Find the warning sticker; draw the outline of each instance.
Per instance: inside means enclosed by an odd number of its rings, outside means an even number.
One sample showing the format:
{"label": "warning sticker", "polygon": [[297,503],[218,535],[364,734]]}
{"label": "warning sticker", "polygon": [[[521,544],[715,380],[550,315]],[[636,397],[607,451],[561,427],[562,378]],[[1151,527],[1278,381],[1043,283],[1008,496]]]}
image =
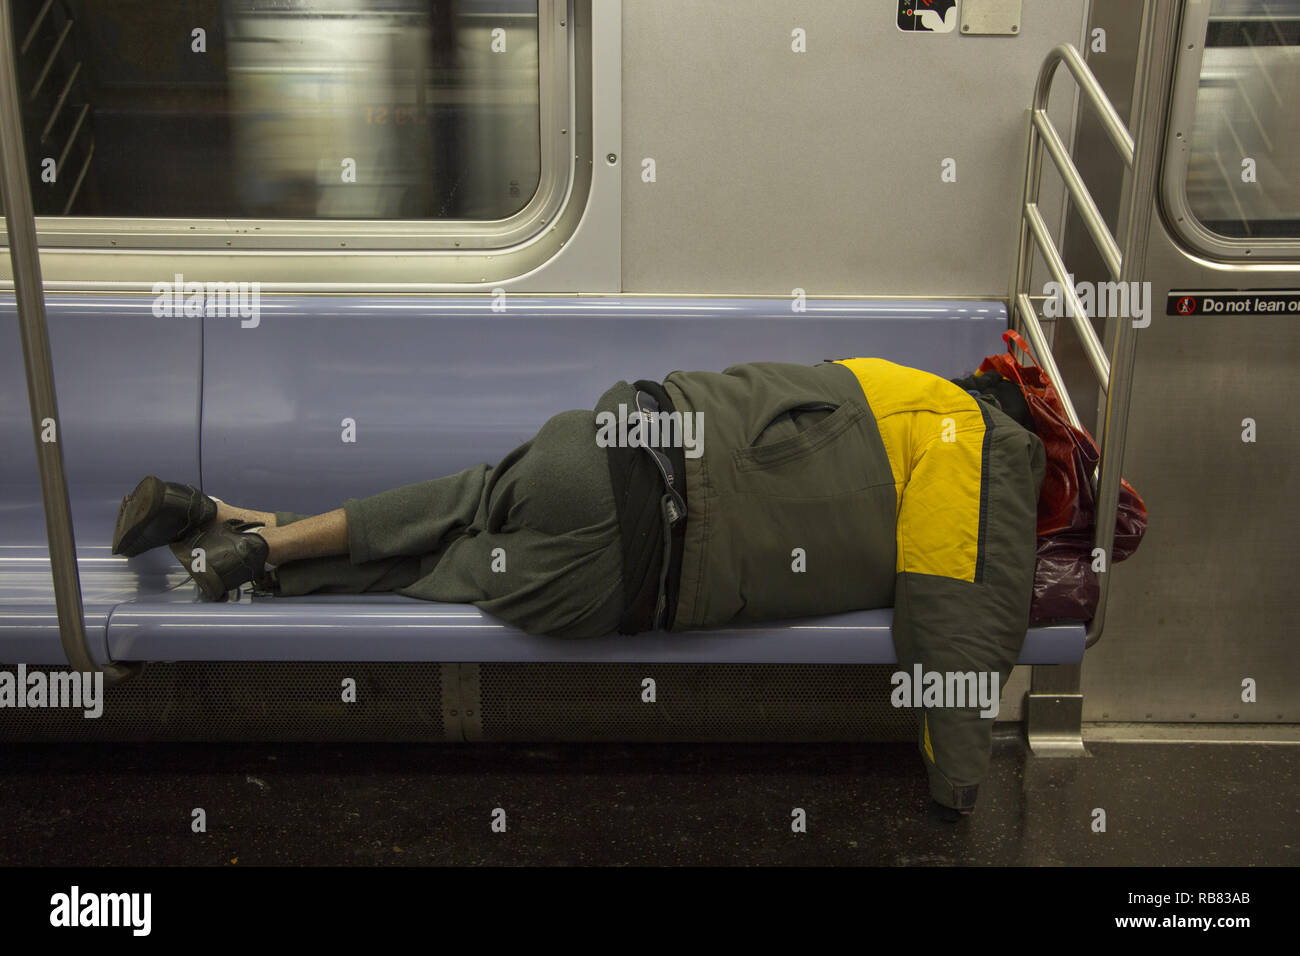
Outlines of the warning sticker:
{"label": "warning sticker", "polygon": [[1300,315],[1300,290],[1266,290],[1246,291],[1230,290],[1208,291],[1175,291],[1170,292],[1167,299],[1166,315],[1174,316],[1221,315],[1268,315],[1287,314]]}
{"label": "warning sticker", "polygon": [[958,19],[958,0],[899,0],[898,25],[899,29],[910,32],[937,33],[949,33],[955,29]]}

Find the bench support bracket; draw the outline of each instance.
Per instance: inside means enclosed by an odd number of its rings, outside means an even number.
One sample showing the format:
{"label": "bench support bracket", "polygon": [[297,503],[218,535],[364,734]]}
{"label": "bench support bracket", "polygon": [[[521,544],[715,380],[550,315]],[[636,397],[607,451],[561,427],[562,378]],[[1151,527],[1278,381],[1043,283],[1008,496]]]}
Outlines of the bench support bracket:
{"label": "bench support bracket", "polygon": [[1088,756],[1081,735],[1083,696],[1080,689],[1081,665],[1033,666],[1031,673],[1031,686],[1025,701],[1025,731],[1032,754],[1041,757],[1077,757]]}

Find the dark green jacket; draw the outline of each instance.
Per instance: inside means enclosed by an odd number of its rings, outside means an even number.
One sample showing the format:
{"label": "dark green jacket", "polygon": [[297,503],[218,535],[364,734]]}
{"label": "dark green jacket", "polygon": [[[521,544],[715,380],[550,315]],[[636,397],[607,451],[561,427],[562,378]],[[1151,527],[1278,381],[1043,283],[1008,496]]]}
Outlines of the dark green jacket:
{"label": "dark green jacket", "polygon": [[[1036,505],[1046,459],[1038,437],[945,379],[878,359],[852,359],[810,367],[783,363],[741,364],[722,373],[673,372],[664,383],[678,411],[702,415],[702,455],[685,460],[689,510],[674,631],[880,607],[895,607],[893,633],[900,671],[998,675],[997,688],[1005,686],[1027,631],[1036,549]],[[974,705],[924,707],[918,735],[936,800],[953,808],[971,807],[990,758],[992,722]]]}

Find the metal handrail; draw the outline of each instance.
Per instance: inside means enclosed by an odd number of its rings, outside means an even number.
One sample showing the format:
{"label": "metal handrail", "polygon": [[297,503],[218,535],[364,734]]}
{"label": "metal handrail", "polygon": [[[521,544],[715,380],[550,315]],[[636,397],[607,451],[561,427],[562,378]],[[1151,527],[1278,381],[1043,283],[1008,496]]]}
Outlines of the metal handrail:
{"label": "metal handrail", "polygon": [[1034,110],[1031,115],[1034,124],[1063,178],[1069,192],[1083,216],[1091,237],[1113,278],[1117,278],[1120,270],[1121,256],[1117,242],[1107,228],[1099,209],[1086,187],[1078,170],[1069,156],[1065,146],[1045,110]]}
{"label": "metal handrail", "polygon": [[1048,103],[1057,63],[1064,63],[1071,72],[1101,119],[1105,130],[1126,166],[1133,167],[1136,151],[1134,139],[1097,79],[1077,49],[1071,43],[1061,43],[1050,51],[1040,70],[1034,98],[1034,109],[1044,109]]}
{"label": "metal handrail", "polygon": [[1062,289],[1067,306],[1067,313],[1073,320],[1096,378],[1103,388],[1108,388],[1111,376],[1110,365],[1100,341],[1087,317],[1087,313],[1073,284],[1072,277],[1067,271],[1062,257],[1051,238],[1049,229],[1043,219],[1036,203],[1027,203],[1024,214],[1028,221],[1035,240],[1048,263],[1049,269]]}
{"label": "metal handrail", "polygon": [[[1106,398],[1098,467],[1092,478],[1096,495],[1095,546],[1105,555],[1107,571],[1100,576],[1098,606],[1085,638],[1086,648],[1099,641],[1104,624],[1129,399],[1135,351],[1130,321],[1116,320],[1112,353],[1109,360],[1038,207],[1044,146],[1061,175],[1067,190],[1112,278],[1123,282],[1132,279],[1137,218],[1146,207],[1136,213],[1135,161],[1138,154],[1136,143],[1078,50],[1070,44],[1060,44],[1049,53],[1041,67],[1028,117],[1025,184],[1020,219],[1020,240],[1009,304],[1013,319],[1023,331],[1035,358],[1056,385],[1071,425],[1082,427],[1028,290],[1035,247],[1041,252],[1052,276],[1060,286],[1066,307],[1092,370]],[[1095,110],[1126,169],[1121,205],[1125,221],[1121,239],[1112,235],[1046,110],[1058,65],[1064,63]],[[1145,33],[1138,67],[1145,72],[1149,63],[1149,42]],[[1150,5],[1144,9],[1144,28],[1149,23]]]}
{"label": "metal handrail", "polygon": [[[1110,391],[1111,371],[1102,345],[1075,290],[1073,281],[1038,209],[1042,159],[1044,145],[1063,179],[1064,183],[1113,279],[1119,279],[1123,260],[1118,241],[1112,235],[1046,111],[1058,65],[1065,64],[1100,117],[1104,128],[1128,171],[1134,163],[1134,141],[1097,80],[1075,47],[1062,43],[1049,52],[1040,70],[1029,115],[1028,148],[1019,251],[1010,302],[1014,312],[1022,312],[1027,327],[1039,323],[1031,302],[1027,310],[1019,308],[1018,296],[1027,293],[1032,261],[1031,237],[1044,257],[1055,280],[1061,287],[1067,313],[1083,345],[1087,358],[1103,390]],[[1062,387],[1058,390],[1073,424],[1079,420],[1067,390]]]}
{"label": "metal handrail", "polygon": [[[34,216],[27,172],[16,71],[10,0],[0,0],[0,97],[0,198],[3,202],[30,409],[43,502],[60,637],[69,665],[76,671],[89,672],[103,670],[109,679],[119,679],[135,672],[136,668],[111,664],[100,668],[91,654],[85,634],[84,612],[59,427],[59,422]],[[55,441],[42,441],[42,423],[47,420],[55,422]]]}

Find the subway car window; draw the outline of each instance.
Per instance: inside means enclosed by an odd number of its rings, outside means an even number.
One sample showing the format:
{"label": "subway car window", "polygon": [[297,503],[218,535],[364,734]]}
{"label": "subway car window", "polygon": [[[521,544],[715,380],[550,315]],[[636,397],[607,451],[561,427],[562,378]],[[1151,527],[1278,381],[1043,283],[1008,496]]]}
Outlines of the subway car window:
{"label": "subway car window", "polygon": [[1300,123],[1295,122],[1300,94],[1300,0],[1212,0],[1190,137],[1186,189],[1190,212],[1210,231],[1227,238],[1300,238]]}
{"label": "subway car window", "polygon": [[18,76],[35,211],[40,216],[135,218],[304,220],[502,220],[520,212],[540,186],[538,0],[124,0],[20,0],[13,6]]}

